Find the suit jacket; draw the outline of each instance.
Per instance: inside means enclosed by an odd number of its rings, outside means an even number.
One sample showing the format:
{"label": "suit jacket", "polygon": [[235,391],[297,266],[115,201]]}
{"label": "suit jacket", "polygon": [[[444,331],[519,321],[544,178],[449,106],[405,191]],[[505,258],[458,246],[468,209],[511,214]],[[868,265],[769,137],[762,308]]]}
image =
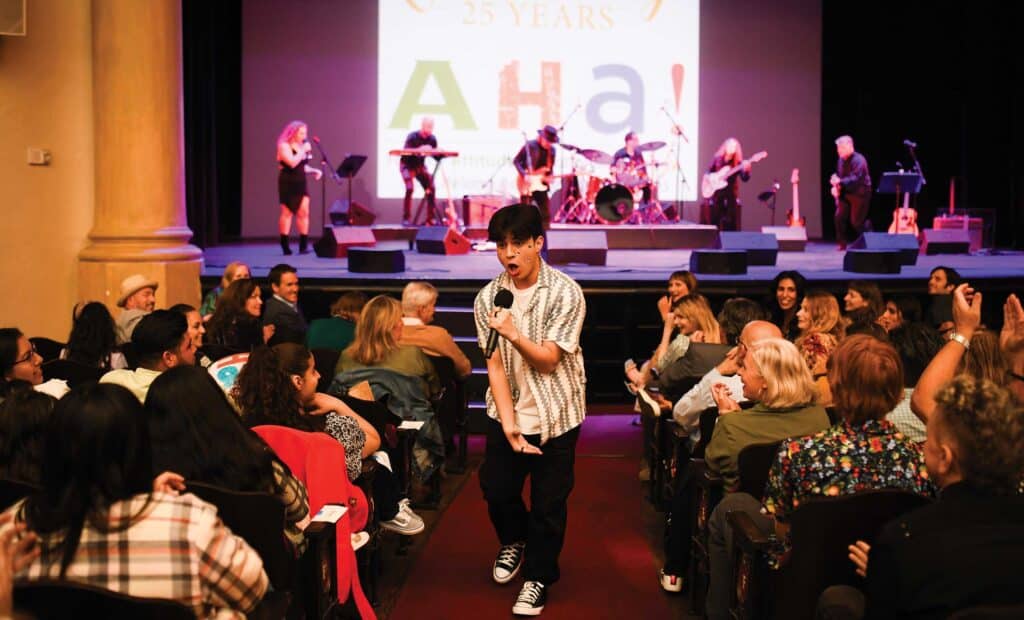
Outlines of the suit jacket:
{"label": "suit jacket", "polygon": [[1024,555],[1024,495],[993,496],[962,481],[944,488],[937,502],[910,512],[888,523],[875,541],[870,552],[867,585],[869,618],[946,618],[951,612],[970,606],[1023,604],[1024,600],[1024,572],[1019,570],[1020,560]]}
{"label": "suit jacket", "polygon": [[662,370],[657,379],[649,383],[647,387],[653,387],[659,390],[666,399],[675,402],[699,382],[704,375],[722,361],[732,346],[716,344],[691,342],[685,354],[680,358],[669,364]]}
{"label": "suit jacket", "polygon": [[266,302],[264,306],[263,325],[273,324],[275,328],[274,336],[266,343],[271,346],[287,342],[298,344],[305,344],[307,325],[306,321],[300,309],[293,309],[287,304],[272,296]]}

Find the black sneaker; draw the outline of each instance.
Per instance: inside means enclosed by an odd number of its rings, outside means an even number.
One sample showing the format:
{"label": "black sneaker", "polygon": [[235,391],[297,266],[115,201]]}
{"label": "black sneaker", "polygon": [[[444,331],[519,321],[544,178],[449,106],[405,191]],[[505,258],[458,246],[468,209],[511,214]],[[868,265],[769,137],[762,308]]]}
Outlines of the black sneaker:
{"label": "black sneaker", "polygon": [[540,581],[526,581],[523,586],[513,607],[513,615],[534,616],[540,615],[546,603],[546,587]]}
{"label": "black sneaker", "polygon": [[512,580],[518,573],[522,565],[525,543],[520,542],[507,545],[503,545],[500,550],[494,563],[492,574],[494,581],[500,584],[505,584]]}

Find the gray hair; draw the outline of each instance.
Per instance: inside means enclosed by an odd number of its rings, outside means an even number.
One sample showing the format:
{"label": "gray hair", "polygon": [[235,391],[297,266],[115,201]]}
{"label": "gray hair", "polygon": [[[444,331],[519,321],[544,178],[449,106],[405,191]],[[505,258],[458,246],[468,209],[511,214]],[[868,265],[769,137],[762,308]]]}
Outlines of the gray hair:
{"label": "gray hair", "polygon": [[437,290],[433,285],[428,282],[422,281],[411,281],[403,288],[401,303],[403,315],[408,316],[415,315],[419,309],[424,307],[431,303],[436,301],[438,294]]}

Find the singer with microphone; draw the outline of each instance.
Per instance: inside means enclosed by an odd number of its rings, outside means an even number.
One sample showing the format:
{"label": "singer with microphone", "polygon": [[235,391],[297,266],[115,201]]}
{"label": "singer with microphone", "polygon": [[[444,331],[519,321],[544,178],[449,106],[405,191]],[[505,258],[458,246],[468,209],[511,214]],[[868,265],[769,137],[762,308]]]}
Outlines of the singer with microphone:
{"label": "singer with microphone", "polygon": [[855,151],[852,137],[844,135],[835,140],[838,157],[836,172],[830,176],[831,192],[836,204],[834,220],[839,251],[845,251],[848,242],[859,237],[864,230],[869,210],[872,193],[872,184],[867,162],[863,155]]}
{"label": "singer with microphone", "polygon": [[300,235],[299,254],[308,253],[309,213],[309,197],[306,180],[306,174],[313,174],[318,181],[323,174],[321,170],[307,164],[311,157],[311,144],[307,142],[308,128],[304,122],[296,120],[286,124],[277,141],[277,160],[279,168],[278,187],[280,210],[279,223],[280,243],[284,255],[292,255],[289,243],[289,237],[293,215]]}
{"label": "singer with microphone", "polygon": [[[509,582],[522,570],[525,581],[513,607],[514,615],[539,615],[547,602],[547,589],[560,578],[558,559],[566,534],[568,497],[574,485],[575,448],[585,413],[585,372],[579,343],[586,307],[581,287],[570,277],[546,264],[540,256],[544,241],[541,214],[533,205],[520,204],[503,207],[492,216],[488,228],[489,240],[495,242],[503,272],[483,288],[476,297],[474,310],[479,342],[487,360],[489,388],[486,394],[488,422],[485,459],[479,473],[481,486],[500,545],[492,570],[492,579],[501,585]],[[526,508],[522,494],[526,476],[531,478],[530,509]]]}

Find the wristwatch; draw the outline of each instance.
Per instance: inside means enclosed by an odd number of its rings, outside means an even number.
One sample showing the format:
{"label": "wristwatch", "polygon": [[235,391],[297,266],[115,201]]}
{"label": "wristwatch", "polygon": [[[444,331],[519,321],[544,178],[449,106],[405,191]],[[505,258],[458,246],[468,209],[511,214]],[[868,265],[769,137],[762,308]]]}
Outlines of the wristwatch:
{"label": "wristwatch", "polygon": [[962,345],[966,349],[970,349],[970,340],[966,337],[954,331],[952,331],[949,336],[949,341],[955,341]]}

